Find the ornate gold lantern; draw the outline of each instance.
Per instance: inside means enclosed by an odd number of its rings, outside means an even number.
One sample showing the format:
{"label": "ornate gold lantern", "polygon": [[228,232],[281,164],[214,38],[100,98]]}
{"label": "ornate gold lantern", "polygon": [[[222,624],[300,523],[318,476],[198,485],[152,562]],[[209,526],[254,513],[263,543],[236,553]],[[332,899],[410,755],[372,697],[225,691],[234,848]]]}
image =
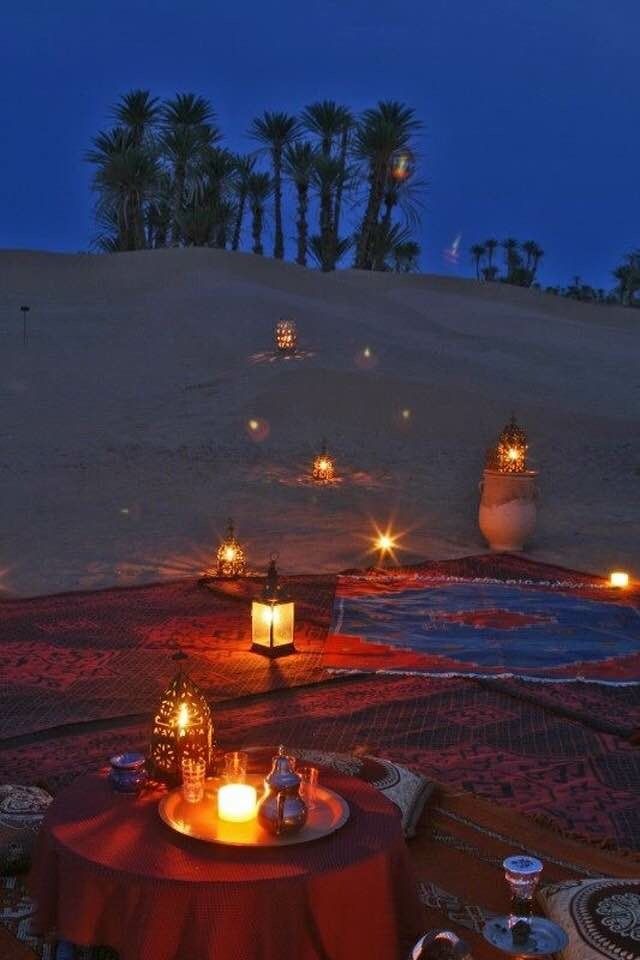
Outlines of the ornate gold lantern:
{"label": "ornate gold lantern", "polygon": [[527,459],[528,443],[526,434],[520,427],[513,416],[509,422],[502,431],[495,447],[490,452],[487,462],[487,468],[496,470],[501,473],[525,473],[527,469]]}
{"label": "ornate gold lantern", "polygon": [[274,332],[275,343],[277,350],[280,354],[291,354],[295,353],[297,345],[297,331],[295,322],[290,319],[285,319],[281,318],[276,324]]}
{"label": "ornate gold lantern", "polygon": [[213,739],[213,727],[211,711],[205,696],[183,670],[181,661],[186,659],[186,655],[180,651],[172,657],[178,664],[178,671],[163,695],[153,722],[149,758],[153,775],[162,778],[171,779],[180,777],[182,758],[204,760],[208,767],[211,762]]}
{"label": "ornate gold lantern", "polygon": [[216,571],[218,577],[233,578],[244,575],[246,568],[246,557],[241,545],[235,537],[233,523],[231,518],[228,523],[228,529],[226,535],[221,542],[217,552],[217,566]]}
{"label": "ornate gold lantern", "polygon": [[391,158],[389,171],[392,180],[398,183],[402,183],[408,180],[412,175],[414,171],[415,165],[413,154],[407,149],[402,149],[394,152]]}
{"label": "ornate gold lantern", "polygon": [[319,454],[314,459],[312,467],[312,477],[315,482],[321,484],[327,484],[334,480],[335,476],[335,465],[333,459],[328,454],[326,441],[323,440]]}
{"label": "ornate gold lantern", "polygon": [[269,566],[261,599],[252,602],[252,651],[271,657],[277,657],[294,652],[294,604],[283,592],[279,579],[274,556],[272,557]]}

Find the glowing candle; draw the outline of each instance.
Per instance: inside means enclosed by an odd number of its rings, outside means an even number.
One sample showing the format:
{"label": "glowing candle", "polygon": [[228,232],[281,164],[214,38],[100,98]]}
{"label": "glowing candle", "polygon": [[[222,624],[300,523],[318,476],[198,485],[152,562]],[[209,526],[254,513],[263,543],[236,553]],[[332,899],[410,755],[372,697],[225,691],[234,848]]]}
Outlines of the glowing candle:
{"label": "glowing candle", "polygon": [[250,821],[256,816],[257,800],[257,793],[255,788],[247,784],[233,783],[221,786],[218,791],[218,816],[220,820],[238,823]]}
{"label": "glowing candle", "polygon": [[179,708],[177,721],[178,731],[180,736],[184,736],[189,723],[189,711],[186,703],[182,703]]}
{"label": "glowing candle", "polygon": [[610,586],[618,588],[626,588],[629,584],[629,573],[622,571],[613,571],[610,575]]}

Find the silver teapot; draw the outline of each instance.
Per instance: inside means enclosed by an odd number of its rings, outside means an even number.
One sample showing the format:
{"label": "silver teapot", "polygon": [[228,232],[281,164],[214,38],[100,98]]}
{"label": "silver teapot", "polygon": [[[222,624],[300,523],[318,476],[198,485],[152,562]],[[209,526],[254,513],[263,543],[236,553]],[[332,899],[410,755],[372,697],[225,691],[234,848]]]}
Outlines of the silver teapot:
{"label": "silver teapot", "polygon": [[307,806],[300,796],[299,791],[301,779],[295,772],[283,746],[279,746],[278,753],[273,759],[273,766],[265,781],[266,794],[259,800],[257,815],[259,823],[266,829],[277,836],[294,833],[301,829],[306,822],[308,813]]}

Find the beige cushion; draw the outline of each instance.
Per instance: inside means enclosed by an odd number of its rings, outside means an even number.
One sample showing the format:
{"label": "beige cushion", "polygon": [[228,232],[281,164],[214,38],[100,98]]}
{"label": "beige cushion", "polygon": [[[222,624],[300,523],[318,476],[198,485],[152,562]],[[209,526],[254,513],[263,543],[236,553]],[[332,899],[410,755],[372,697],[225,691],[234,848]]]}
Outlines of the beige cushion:
{"label": "beige cushion", "polygon": [[538,894],[540,902],[548,917],[560,925],[566,932],[569,938],[569,944],[559,956],[565,960],[640,960],[640,880],[618,879],[597,879],[595,880],[569,881],[543,887]]}
{"label": "beige cushion", "polygon": [[51,795],[41,788],[16,785],[0,785],[0,873],[5,874],[17,873],[28,869],[31,849],[45,812],[52,799]]}

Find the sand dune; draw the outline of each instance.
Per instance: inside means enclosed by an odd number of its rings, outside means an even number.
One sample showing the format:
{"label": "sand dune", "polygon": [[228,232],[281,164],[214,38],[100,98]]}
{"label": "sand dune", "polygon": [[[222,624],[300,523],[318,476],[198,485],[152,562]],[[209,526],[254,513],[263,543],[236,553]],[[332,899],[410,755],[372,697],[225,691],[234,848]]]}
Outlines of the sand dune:
{"label": "sand dune", "polygon": [[[441,277],[364,274],[349,271],[325,275],[249,255],[194,249],[101,256],[0,252],[0,482],[2,494],[1,585],[6,592],[26,595],[190,575],[206,566],[229,514],[234,516],[256,569],[277,549],[284,570],[325,571],[371,562],[367,550],[372,521],[406,530],[404,559],[457,556],[485,549],[476,525],[477,487],[485,450],[513,410],[530,432],[532,461],[541,471],[541,514],[532,556],[600,572],[620,564],[640,575],[640,455],[637,450],[639,325],[636,312],[580,305],[534,292]],[[323,435],[335,453],[344,482],[321,491],[301,481],[307,465]],[[299,324],[304,359],[268,363],[273,324],[280,315],[292,315]],[[30,304],[28,345],[23,347],[20,303]],[[252,417],[268,424],[268,436],[259,440],[246,426]]]}

